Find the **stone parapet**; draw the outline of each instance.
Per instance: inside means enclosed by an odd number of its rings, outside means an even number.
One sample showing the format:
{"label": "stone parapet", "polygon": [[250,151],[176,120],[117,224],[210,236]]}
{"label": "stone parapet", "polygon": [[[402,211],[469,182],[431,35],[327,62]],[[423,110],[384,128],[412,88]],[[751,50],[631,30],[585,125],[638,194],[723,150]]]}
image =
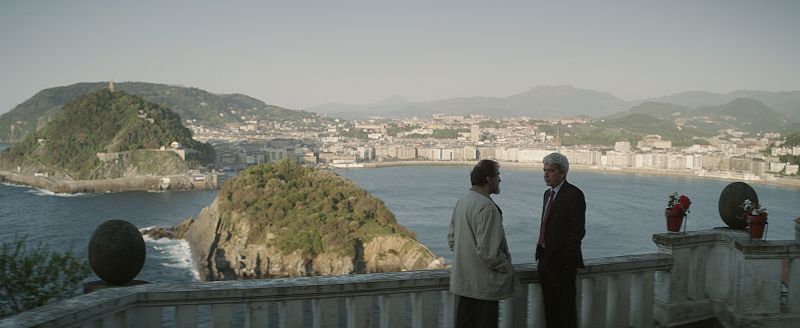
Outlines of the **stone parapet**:
{"label": "stone parapet", "polygon": [[[656,283],[656,301],[655,318],[660,326],[671,327],[713,318],[728,327],[747,327],[755,324],[772,327],[793,327],[800,318],[800,243],[796,240],[750,240],[747,232],[725,228],[717,228],[712,230],[670,234],[657,234],[652,237],[662,253],[672,255],[673,263],[671,270],[658,273]],[[783,272],[788,272],[788,279],[784,278]]]}

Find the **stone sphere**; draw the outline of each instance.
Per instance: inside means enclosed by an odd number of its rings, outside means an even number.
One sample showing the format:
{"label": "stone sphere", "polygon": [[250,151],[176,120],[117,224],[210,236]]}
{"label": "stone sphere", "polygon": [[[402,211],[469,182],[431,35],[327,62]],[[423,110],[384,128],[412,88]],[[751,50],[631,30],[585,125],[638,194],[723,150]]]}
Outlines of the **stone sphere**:
{"label": "stone sphere", "polygon": [[746,218],[744,216],[744,211],[741,205],[746,199],[750,199],[753,203],[758,203],[758,196],[751,186],[743,182],[734,182],[725,187],[722,192],[719,199],[719,212],[722,219],[730,228],[737,229],[745,229],[747,226]]}
{"label": "stone sphere", "polygon": [[144,265],[146,253],[143,237],[137,228],[126,220],[107,220],[99,225],[94,231],[89,244],[89,264],[96,275],[105,281],[112,284],[121,285],[135,278]]}

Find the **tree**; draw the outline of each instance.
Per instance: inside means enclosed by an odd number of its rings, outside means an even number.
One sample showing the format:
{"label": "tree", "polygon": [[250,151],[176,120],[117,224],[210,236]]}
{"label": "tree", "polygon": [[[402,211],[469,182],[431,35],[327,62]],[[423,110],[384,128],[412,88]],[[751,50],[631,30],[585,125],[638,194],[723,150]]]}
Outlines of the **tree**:
{"label": "tree", "polygon": [[16,237],[13,242],[3,242],[0,248],[0,317],[11,315],[41,306],[50,301],[65,298],[74,295],[81,281],[89,275],[90,269],[86,261],[77,259],[71,248],[63,253],[51,250],[46,246],[40,243],[29,249],[25,237]]}

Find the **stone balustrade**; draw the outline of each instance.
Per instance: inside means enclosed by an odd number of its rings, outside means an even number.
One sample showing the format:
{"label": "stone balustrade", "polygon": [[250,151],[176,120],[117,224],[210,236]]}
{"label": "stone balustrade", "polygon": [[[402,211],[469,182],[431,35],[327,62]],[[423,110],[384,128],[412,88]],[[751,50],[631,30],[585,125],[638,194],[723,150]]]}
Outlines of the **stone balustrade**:
{"label": "stone balustrade", "polygon": [[800,319],[800,241],[780,241],[750,240],[748,232],[723,228],[711,230],[673,234],[655,234],[653,239],[663,254],[670,254],[673,260],[672,270],[657,272],[656,295],[656,321],[663,328],[706,320],[716,320],[726,327],[796,327]]}
{"label": "stone balustrade", "polygon": [[[0,321],[0,327],[159,327],[165,326],[188,327],[206,326],[223,327],[237,326],[308,327],[452,327],[454,308],[454,296],[448,292],[449,270],[422,271],[339,276],[187,283],[183,284],[152,284],[101,290],[44,306]],[[664,254],[638,255],[591,259],[586,260],[586,268],[578,272],[581,327],[652,327],[654,303],[654,279],[656,272],[670,270],[672,259]],[[543,308],[535,264],[516,264],[515,268],[522,284],[521,292],[515,298],[501,301],[501,327],[543,327]]]}
{"label": "stone balustrade", "polygon": [[[187,283],[183,284],[152,284],[102,290],[72,298],[0,320],[0,327],[217,327],[452,327],[454,311],[454,296],[448,292],[449,270],[420,271],[339,276]],[[800,320],[800,240],[772,241],[751,241],[745,231],[718,228],[706,231],[654,235],[653,239],[659,248],[659,253],[591,259],[586,259],[586,268],[578,271],[578,294],[579,323],[580,327],[671,327],[696,323],[730,327],[795,327]],[[523,286],[516,297],[501,302],[500,327],[543,327],[543,305],[535,264],[516,264],[515,268]]]}

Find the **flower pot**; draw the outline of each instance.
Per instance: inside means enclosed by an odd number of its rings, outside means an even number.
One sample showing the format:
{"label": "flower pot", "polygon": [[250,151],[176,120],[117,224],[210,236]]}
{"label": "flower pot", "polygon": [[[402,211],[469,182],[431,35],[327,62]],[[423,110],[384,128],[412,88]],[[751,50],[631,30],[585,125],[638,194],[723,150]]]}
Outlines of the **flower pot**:
{"label": "flower pot", "polygon": [[665,209],[665,215],[667,223],[667,231],[670,233],[676,233],[680,231],[682,225],[685,212],[681,211],[674,211],[670,209]]}
{"label": "flower pot", "polygon": [[747,215],[747,222],[749,227],[750,235],[750,240],[761,240],[763,237],[765,226],[767,223],[767,215],[761,215],[755,216],[751,215]]}

